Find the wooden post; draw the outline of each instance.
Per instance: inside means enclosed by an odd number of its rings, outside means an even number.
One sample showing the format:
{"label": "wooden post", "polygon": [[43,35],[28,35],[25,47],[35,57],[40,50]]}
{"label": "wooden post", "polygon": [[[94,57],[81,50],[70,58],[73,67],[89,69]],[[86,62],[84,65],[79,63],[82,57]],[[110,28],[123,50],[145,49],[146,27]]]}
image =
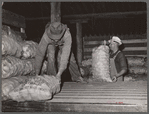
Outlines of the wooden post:
{"label": "wooden post", "polygon": [[51,2],[51,22],[57,22],[55,21],[60,22],[61,20],[61,8],[60,10],[61,3],[59,2]]}
{"label": "wooden post", "polygon": [[76,39],[77,47],[76,45],[77,49],[77,60],[79,65],[81,65],[82,59],[82,47],[83,49],[82,45],[83,47],[82,42],[83,44],[82,39],[83,41],[82,34],[82,23],[81,22],[77,22],[76,25],[76,30],[77,28],[76,32],[77,31],[76,35]]}

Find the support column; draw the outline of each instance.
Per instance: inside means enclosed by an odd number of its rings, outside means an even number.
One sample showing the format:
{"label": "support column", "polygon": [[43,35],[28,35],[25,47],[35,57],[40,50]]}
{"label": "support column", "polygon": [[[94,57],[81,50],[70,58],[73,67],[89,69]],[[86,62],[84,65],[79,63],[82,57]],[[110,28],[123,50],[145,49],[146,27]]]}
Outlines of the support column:
{"label": "support column", "polygon": [[60,8],[61,4],[60,2],[51,2],[51,22],[61,22],[61,6]]}
{"label": "support column", "polygon": [[81,65],[82,59],[82,52],[83,44],[81,43],[83,43],[82,39],[83,41],[82,34],[82,23],[80,22],[76,22],[76,30],[77,28],[76,33],[76,42],[77,46],[76,44],[77,50],[77,60],[79,65]]}

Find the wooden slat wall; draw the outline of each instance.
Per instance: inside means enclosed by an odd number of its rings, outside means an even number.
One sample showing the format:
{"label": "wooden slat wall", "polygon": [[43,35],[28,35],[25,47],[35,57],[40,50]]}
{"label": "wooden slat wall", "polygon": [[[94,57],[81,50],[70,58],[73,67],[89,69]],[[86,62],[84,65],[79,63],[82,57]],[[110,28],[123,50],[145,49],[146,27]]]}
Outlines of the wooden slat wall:
{"label": "wooden slat wall", "polygon": [[[124,49],[123,51],[126,56],[142,56],[146,57],[147,55],[147,38],[146,34],[140,35],[134,34],[136,35],[115,35],[117,36],[121,39],[123,43],[125,48]],[[101,45],[101,41],[106,40],[106,41],[110,39],[110,35],[98,36],[90,36],[92,35],[83,37],[83,55],[84,55],[83,59],[90,59],[92,56],[92,49],[95,47],[99,47],[97,46]]]}

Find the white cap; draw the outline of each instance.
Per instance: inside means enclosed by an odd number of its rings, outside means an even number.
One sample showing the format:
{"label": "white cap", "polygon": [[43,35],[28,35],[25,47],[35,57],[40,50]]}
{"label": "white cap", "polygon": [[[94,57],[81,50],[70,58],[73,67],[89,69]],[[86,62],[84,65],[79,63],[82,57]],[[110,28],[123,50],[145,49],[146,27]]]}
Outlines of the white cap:
{"label": "white cap", "polygon": [[122,42],[119,37],[115,36],[114,35],[110,41],[109,39],[109,43],[113,42],[117,42],[120,46],[122,43]]}

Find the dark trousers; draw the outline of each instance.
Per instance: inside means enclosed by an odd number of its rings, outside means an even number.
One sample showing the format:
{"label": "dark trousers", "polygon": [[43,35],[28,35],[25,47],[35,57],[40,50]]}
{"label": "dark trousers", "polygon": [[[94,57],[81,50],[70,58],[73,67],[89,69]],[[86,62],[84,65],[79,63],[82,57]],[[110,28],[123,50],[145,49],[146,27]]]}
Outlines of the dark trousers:
{"label": "dark trousers", "polygon": [[[54,46],[50,45],[48,47],[48,60],[47,71],[47,75],[54,75],[54,77],[57,73],[56,66],[55,62],[56,60],[57,59],[58,63],[58,69],[60,65],[61,53],[62,53],[62,49],[61,47],[59,48],[57,58],[56,59],[55,55],[55,52],[56,48]],[[73,53],[71,51],[70,56],[70,58],[68,62],[68,66],[71,76],[72,81],[76,81],[80,79],[78,78],[81,77],[81,72],[80,74],[79,66],[77,64]]]}

